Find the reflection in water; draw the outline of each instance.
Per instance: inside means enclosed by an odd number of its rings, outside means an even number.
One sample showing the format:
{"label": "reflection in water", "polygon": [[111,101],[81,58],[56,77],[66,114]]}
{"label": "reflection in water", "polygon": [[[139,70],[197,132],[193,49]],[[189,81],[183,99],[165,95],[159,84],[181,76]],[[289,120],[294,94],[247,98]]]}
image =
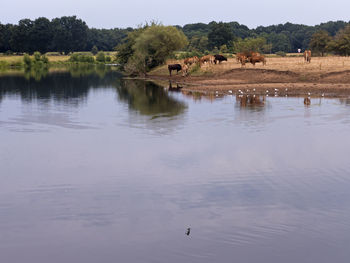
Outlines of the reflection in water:
{"label": "reflection in water", "polygon": [[142,115],[152,116],[152,118],[165,117],[170,117],[178,115],[183,113],[186,107],[184,103],[168,95],[168,93],[161,87],[151,82],[147,82],[138,80],[123,80],[120,86],[117,87],[117,92],[120,100],[128,103],[130,109],[134,110],[138,112]]}
{"label": "reflection in water", "polygon": [[263,110],[265,105],[265,96],[261,97],[257,95],[237,95],[236,98],[236,100],[239,104],[240,108],[245,108],[257,110]]}
{"label": "reflection in water", "polygon": [[305,97],[304,100],[304,105],[306,106],[310,106],[311,104],[311,98],[309,97]]}
{"label": "reflection in water", "polygon": [[174,86],[173,85],[171,81],[169,79],[169,85],[168,90],[172,92],[180,92],[183,87],[181,86],[177,83],[176,82],[176,87]]}
{"label": "reflection in water", "polygon": [[87,95],[90,88],[98,88],[102,86],[118,84],[119,78],[120,75],[105,68],[103,71],[91,71],[90,67],[88,72],[86,68],[82,68],[70,67],[69,71],[57,72],[51,73],[47,75],[40,75],[39,80],[30,78],[27,78],[27,74],[31,74],[34,72],[24,73],[24,77],[18,76],[4,76],[0,77],[0,101],[5,95],[8,96],[19,95],[23,101],[29,102],[40,99],[41,101],[48,100],[53,100],[56,102],[64,102],[73,105],[85,101]]}

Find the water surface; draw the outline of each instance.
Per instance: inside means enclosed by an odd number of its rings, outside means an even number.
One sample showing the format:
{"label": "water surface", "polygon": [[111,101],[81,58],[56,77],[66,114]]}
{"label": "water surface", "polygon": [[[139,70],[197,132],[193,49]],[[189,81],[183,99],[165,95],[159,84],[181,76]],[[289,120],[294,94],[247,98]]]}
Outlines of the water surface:
{"label": "water surface", "polygon": [[[303,98],[267,97],[254,102],[232,96],[210,99],[188,96],[178,92],[170,92],[150,82],[122,80],[119,74],[109,70],[82,74],[76,71],[49,73],[38,78],[18,76],[0,76],[0,262],[58,262],[202,262],[282,262],[286,263],[327,262],[347,263],[350,257],[350,193],[349,156],[350,108],[348,99],[313,99],[310,107],[304,107]],[[191,228],[190,236],[185,235],[187,228]]]}

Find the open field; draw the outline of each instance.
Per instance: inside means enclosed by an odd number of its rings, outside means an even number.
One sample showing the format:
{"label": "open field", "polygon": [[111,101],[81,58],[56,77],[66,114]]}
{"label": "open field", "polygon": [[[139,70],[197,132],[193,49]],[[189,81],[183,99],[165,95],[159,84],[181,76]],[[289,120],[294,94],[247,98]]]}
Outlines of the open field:
{"label": "open field", "polygon": [[[199,91],[218,91],[222,93],[246,89],[256,89],[256,92],[264,93],[269,89],[273,90],[277,89],[281,91],[287,89],[289,94],[298,95],[302,95],[312,91],[316,95],[325,94],[330,96],[342,94],[346,95],[350,95],[350,57],[330,57],[313,57],[311,63],[305,63],[302,57],[273,57],[267,58],[267,65],[257,64],[254,66],[248,62],[244,68],[237,63],[235,58],[229,58],[228,62],[224,62],[219,65],[214,65],[208,64],[186,77],[182,77],[181,74],[170,77],[166,66],[159,67],[150,73],[150,78],[168,80],[173,80],[185,86],[185,89]],[[183,61],[168,60],[168,64],[178,63]]]}
{"label": "open field", "polygon": [[[23,55],[10,55],[0,54],[0,65],[6,66],[13,67],[21,66],[23,62]],[[49,52],[45,54],[47,57],[50,63],[54,64],[56,63],[60,63],[67,62],[71,56],[67,55],[61,55],[60,56],[58,52]],[[104,52],[106,56],[107,55],[111,56],[115,56],[117,52],[115,51],[106,51],[108,52]],[[91,56],[91,52],[77,52],[75,53],[84,54],[90,54]],[[33,56],[30,57],[33,58]]]}

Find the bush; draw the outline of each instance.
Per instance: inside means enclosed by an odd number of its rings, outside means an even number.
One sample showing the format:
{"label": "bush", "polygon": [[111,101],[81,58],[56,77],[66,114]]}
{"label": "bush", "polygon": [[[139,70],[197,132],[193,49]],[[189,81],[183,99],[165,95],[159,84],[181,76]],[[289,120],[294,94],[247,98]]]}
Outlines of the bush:
{"label": "bush", "polygon": [[94,56],[95,55],[98,53],[98,47],[97,49],[96,45],[94,45],[91,50],[91,52]]}
{"label": "bush", "polygon": [[104,52],[101,51],[97,53],[96,60],[98,62],[104,63],[106,59]]}
{"label": "bush", "polygon": [[105,62],[106,61],[107,62],[111,62],[112,60],[111,56],[106,56]]}
{"label": "bush", "polygon": [[279,51],[275,53],[276,55],[282,57],[286,57],[286,53],[282,51]]}
{"label": "bush", "polygon": [[41,61],[41,53],[37,51],[33,53],[35,54],[33,55],[34,57],[34,61],[37,62]]}
{"label": "bush", "polygon": [[70,56],[69,60],[70,62],[77,63],[94,63],[95,61],[94,57],[92,55],[84,54],[74,53]]}
{"label": "bush", "polygon": [[28,54],[24,54],[23,60],[24,64],[25,67],[27,68],[31,68],[32,64],[32,60]]}

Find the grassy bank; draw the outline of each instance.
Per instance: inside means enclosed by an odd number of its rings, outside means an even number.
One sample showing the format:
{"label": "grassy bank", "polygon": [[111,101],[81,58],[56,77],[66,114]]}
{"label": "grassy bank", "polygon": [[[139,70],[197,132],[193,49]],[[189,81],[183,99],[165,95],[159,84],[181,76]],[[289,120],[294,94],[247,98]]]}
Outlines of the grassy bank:
{"label": "grassy bank", "polygon": [[[65,55],[61,55],[57,52],[49,52],[45,54],[49,62],[49,66],[62,65],[69,65],[73,63],[83,63],[102,64],[115,63],[114,60],[116,52],[112,51],[113,52],[104,52],[106,58],[109,57],[111,58],[110,61],[98,61],[98,55],[94,55],[89,52],[78,52],[71,54],[74,55],[82,55],[92,57],[94,62],[70,61],[71,55]],[[5,71],[3,70],[8,70],[12,68],[17,68],[19,69],[24,67],[24,55],[10,55],[0,54],[0,70]],[[34,59],[33,54],[29,58]]]}

